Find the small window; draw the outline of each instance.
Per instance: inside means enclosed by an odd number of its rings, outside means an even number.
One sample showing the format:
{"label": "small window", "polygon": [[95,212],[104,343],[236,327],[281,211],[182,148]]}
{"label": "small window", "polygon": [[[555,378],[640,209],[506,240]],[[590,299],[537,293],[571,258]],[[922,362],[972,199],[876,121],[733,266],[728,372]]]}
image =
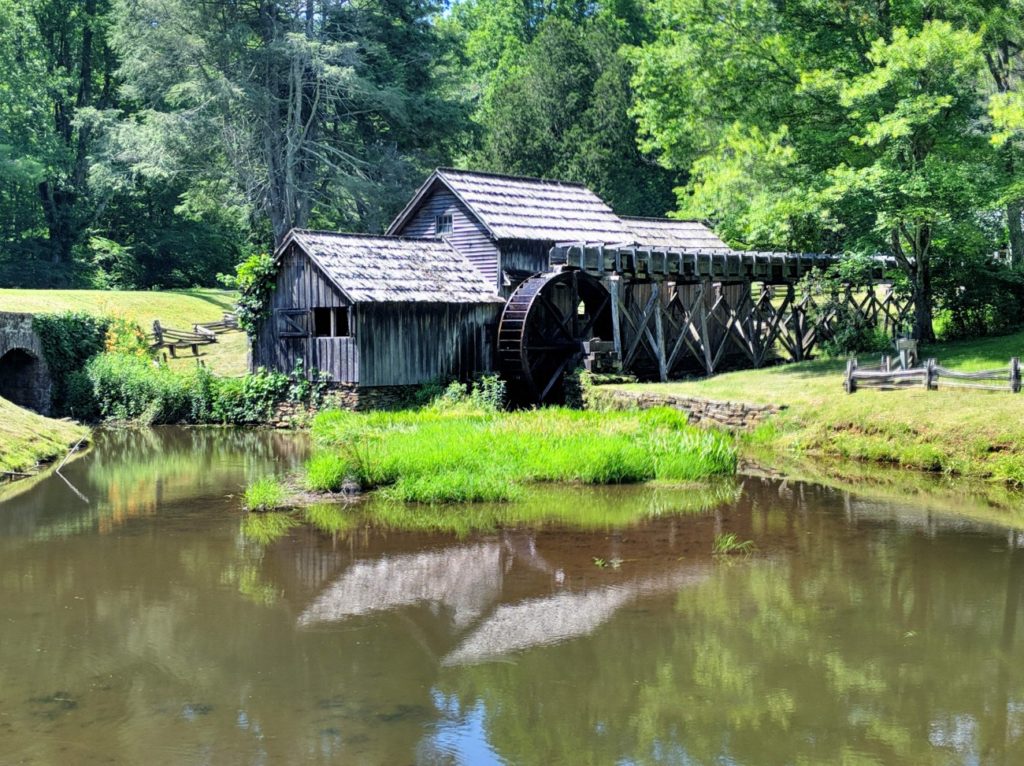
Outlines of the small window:
{"label": "small window", "polygon": [[451,214],[443,214],[435,217],[435,235],[439,237],[449,235],[453,233],[453,218]]}
{"label": "small window", "polygon": [[279,337],[306,337],[308,334],[308,312],[304,309],[281,309],[276,312],[277,316],[277,331]]}
{"label": "small window", "polygon": [[316,337],[345,337],[350,336],[348,308],[315,308],[312,310],[314,333]]}

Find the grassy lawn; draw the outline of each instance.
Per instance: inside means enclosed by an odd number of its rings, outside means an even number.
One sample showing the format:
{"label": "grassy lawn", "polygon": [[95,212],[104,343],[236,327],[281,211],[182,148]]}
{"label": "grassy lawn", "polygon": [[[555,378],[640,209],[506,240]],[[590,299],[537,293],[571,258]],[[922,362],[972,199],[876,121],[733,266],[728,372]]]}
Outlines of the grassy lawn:
{"label": "grassy lawn", "polygon": [[[158,319],[165,326],[176,329],[191,330],[193,323],[215,321],[234,309],[235,293],[227,290],[200,289],[161,291],[36,290],[24,289],[0,289],[0,311],[27,312],[48,312],[79,311],[117,315],[136,321],[147,334],[152,331],[153,321]],[[215,372],[225,375],[240,375],[246,372],[246,337],[241,331],[220,335],[216,344],[199,347],[199,357]],[[186,351],[168,362],[173,367],[192,366],[197,358]]]}
{"label": "grassy lawn", "polygon": [[[819,455],[890,463],[913,468],[1024,484],[1024,395],[959,389],[882,391],[864,389],[850,396],[842,390],[844,360],[824,360],[728,373],[706,379],[659,384],[622,385],[617,388],[686,394],[714,399],[788,405],[788,410],[748,438],[749,445]],[[1017,334],[968,342],[938,344],[924,350],[921,358],[934,357],[944,366],[963,370],[1008,367],[1010,356],[1024,356],[1024,333]],[[861,357],[864,363],[878,361]]]}
{"label": "grassy lawn", "polygon": [[88,433],[88,429],[69,422],[49,419],[28,411],[0,398],[0,472],[28,472],[39,463],[62,457],[73,444]]}

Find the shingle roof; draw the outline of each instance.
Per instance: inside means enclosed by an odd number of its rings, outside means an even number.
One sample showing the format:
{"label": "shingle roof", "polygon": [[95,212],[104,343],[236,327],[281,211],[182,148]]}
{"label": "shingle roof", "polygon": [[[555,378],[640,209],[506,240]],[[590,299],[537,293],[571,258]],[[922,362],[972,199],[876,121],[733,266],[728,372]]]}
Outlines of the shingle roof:
{"label": "shingle roof", "polygon": [[497,303],[503,301],[472,264],[443,241],[369,236],[300,230],[293,230],[278,249],[281,253],[293,241],[312,259],[352,302]]}
{"label": "shingle roof", "polygon": [[606,203],[585,186],[571,183],[442,168],[435,171],[388,230],[395,232],[419,205],[435,182],[444,183],[478,218],[496,240],[517,239],[548,241],[582,241],[624,244],[632,238],[631,233]]}
{"label": "shingle roof", "polygon": [[731,249],[707,227],[700,222],[667,219],[622,217],[622,221],[632,232],[632,238],[637,244],[649,247],[680,249],[695,249],[727,251]]}

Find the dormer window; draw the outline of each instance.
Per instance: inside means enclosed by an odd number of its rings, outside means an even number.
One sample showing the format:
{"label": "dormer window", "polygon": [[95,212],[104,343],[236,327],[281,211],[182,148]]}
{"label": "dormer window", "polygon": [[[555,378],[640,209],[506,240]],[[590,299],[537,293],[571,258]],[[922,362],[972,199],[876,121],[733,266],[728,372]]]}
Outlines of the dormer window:
{"label": "dormer window", "polygon": [[435,236],[440,237],[449,235],[453,233],[453,218],[451,213],[435,216]]}

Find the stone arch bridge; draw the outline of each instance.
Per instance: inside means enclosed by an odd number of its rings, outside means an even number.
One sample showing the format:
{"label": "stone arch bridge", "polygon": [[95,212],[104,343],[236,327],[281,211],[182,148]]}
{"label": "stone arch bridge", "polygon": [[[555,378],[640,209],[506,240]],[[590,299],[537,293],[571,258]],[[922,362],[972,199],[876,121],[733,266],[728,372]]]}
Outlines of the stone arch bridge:
{"label": "stone arch bridge", "polygon": [[33,328],[33,315],[25,313],[0,312],[0,396],[22,407],[31,409],[42,414],[50,414],[53,381],[43,353],[41,340]]}

